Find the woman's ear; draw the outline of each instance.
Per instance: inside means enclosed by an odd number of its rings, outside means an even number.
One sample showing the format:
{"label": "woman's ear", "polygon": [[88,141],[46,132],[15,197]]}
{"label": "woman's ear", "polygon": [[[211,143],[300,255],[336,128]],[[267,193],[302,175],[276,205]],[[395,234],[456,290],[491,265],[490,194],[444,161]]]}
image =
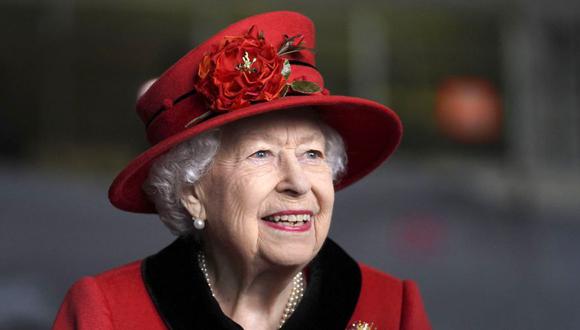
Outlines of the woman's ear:
{"label": "woman's ear", "polygon": [[205,220],[207,219],[205,208],[202,201],[199,197],[201,194],[201,192],[197,186],[190,186],[185,188],[182,192],[181,202],[183,206],[189,213],[193,218]]}

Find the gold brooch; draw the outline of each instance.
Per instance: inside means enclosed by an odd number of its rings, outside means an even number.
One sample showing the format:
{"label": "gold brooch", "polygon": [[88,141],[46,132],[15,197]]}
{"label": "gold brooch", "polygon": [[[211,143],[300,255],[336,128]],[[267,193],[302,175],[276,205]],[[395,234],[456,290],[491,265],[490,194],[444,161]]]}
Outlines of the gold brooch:
{"label": "gold brooch", "polygon": [[371,322],[370,324],[366,322],[360,321],[354,321],[347,330],[378,330],[378,328]]}

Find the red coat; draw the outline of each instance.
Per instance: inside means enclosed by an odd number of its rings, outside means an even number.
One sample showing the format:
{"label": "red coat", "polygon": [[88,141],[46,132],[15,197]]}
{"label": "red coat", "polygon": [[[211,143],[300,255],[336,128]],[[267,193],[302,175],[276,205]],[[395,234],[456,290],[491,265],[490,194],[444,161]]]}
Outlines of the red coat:
{"label": "red coat", "polygon": [[[95,330],[102,329],[242,329],[224,315],[213,298],[195,262],[194,244],[187,239],[178,239],[171,245],[154,256],[109,271],[94,277],[85,277],[75,283],[68,292],[56,318],[53,328],[58,330],[69,329]],[[400,280],[354,261],[331,240],[327,241],[308,269],[308,286],[302,301],[282,329],[344,329],[359,321],[374,325],[377,330],[398,329],[411,329],[416,330],[431,329],[416,285],[411,281]]]}

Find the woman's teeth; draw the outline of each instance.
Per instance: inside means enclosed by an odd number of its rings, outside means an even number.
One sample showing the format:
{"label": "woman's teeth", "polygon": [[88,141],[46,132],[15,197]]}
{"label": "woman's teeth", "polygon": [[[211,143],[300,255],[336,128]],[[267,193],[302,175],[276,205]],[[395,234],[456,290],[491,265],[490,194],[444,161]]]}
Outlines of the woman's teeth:
{"label": "woman's teeth", "polygon": [[296,215],[283,215],[269,216],[264,218],[265,220],[278,223],[279,222],[284,222],[290,225],[298,225],[310,221],[311,217],[310,214],[298,214]]}

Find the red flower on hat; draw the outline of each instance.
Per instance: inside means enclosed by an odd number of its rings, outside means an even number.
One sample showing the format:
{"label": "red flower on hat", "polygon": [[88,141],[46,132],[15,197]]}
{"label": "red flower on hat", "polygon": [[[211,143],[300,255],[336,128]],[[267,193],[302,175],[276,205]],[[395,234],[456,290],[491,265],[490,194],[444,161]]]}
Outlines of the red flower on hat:
{"label": "red flower on hat", "polygon": [[204,56],[198,68],[194,83],[196,90],[204,95],[207,99],[211,108],[217,111],[226,111],[244,107],[253,102],[264,101],[270,101],[279,97],[284,93],[290,69],[288,61],[280,56],[278,52],[271,44],[267,43],[261,33],[257,33],[253,25],[244,36],[226,36],[213,52]]}

